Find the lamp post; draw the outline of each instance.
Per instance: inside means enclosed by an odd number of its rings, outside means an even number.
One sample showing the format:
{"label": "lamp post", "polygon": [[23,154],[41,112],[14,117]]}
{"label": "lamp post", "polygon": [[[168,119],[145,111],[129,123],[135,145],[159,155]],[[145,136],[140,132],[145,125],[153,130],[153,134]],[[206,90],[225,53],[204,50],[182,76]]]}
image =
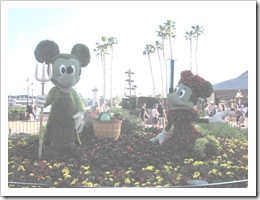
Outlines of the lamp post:
{"label": "lamp post", "polygon": [[27,105],[29,105],[29,78],[25,81],[27,81]]}
{"label": "lamp post", "polygon": [[34,103],[33,98],[34,100],[33,93],[33,82],[31,83],[32,87],[32,105]]}
{"label": "lamp post", "polygon": [[130,93],[129,97],[131,97],[131,90],[132,90],[136,89],[132,87],[132,82],[134,82],[134,79],[133,81],[131,75],[134,74],[136,74],[130,70],[132,69],[130,69],[124,73],[128,74],[128,79],[124,80],[128,82],[129,87],[125,89],[128,89]]}
{"label": "lamp post", "polygon": [[133,89],[135,93],[135,97],[136,95],[136,91],[137,85],[133,85]]}

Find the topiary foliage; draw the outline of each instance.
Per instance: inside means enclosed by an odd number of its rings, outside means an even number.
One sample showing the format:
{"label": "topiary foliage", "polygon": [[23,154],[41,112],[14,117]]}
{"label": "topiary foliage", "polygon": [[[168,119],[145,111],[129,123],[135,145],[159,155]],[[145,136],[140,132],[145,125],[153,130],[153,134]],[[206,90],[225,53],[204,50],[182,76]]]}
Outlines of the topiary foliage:
{"label": "topiary foliage", "polygon": [[198,97],[202,98],[206,98],[210,96],[211,95],[213,90],[212,86],[210,82],[197,75],[194,76],[190,70],[186,70],[181,73],[181,78],[179,82],[191,88],[194,94],[195,93],[196,93]]}
{"label": "topiary foliage", "polygon": [[211,155],[215,155],[219,152],[219,148],[220,146],[219,141],[213,136],[209,136],[209,135],[202,138],[200,138],[195,141],[194,150],[196,156],[203,159]]}

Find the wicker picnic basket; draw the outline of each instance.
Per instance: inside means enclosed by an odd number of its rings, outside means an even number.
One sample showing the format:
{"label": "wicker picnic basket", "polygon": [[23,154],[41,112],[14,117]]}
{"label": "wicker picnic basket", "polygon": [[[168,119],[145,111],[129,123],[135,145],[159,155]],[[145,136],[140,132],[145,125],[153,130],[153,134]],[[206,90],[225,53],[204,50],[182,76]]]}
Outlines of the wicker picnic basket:
{"label": "wicker picnic basket", "polygon": [[119,137],[121,133],[121,127],[122,121],[118,120],[105,121],[93,120],[93,125],[95,136],[100,139],[103,139],[112,138],[115,140],[117,140]]}

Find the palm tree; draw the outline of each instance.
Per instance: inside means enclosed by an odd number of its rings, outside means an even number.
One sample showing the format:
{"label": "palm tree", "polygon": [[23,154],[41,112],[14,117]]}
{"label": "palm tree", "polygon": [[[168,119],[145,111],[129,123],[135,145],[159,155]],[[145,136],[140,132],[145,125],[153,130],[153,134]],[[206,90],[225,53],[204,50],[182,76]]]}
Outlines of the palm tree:
{"label": "palm tree", "polygon": [[160,37],[161,37],[162,41],[162,49],[164,61],[165,68],[166,74],[165,73],[166,77],[165,79],[166,85],[166,95],[168,91],[168,77],[167,79],[168,71],[166,59],[165,52],[165,40],[167,39],[167,35],[165,31],[165,27],[161,25],[159,25],[159,31],[155,31],[157,32],[157,36]]}
{"label": "palm tree", "polygon": [[111,108],[113,107],[112,90],[113,86],[112,85],[113,82],[112,79],[113,81],[112,77],[113,71],[112,73],[113,63],[113,46],[119,43],[117,43],[117,38],[113,37],[108,37],[107,40],[107,44],[108,46],[111,50],[111,63],[110,78],[110,100]]}
{"label": "palm tree", "polygon": [[189,40],[190,42],[190,69],[192,72],[192,39],[194,34],[192,30],[191,31],[187,32],[189,31],[185,32],[186,35],[184,36],[186,40]]}
{"label": "palm tree", "polygon": [[200,35],[204,34],[203,30],[204,31],[205,30],[203,26],[197,25],[196,26],[192,26],[193,31],[194,33],[194,37],[196,41],[195,57],[196,71],[196,75],[198,75],[198,71],[197,60],[197,53],[198,43],[198,39]]}
{"label": "palm tree", "polygon": [[176,35],[175,34],[176,27],[175,26],[175,22],[171,21],[172,20],[167,20],[166,24],[165,22],[164,24],[165,32],[168,38],[170,47],[170,57],[172,61],[172,47],[171,38],[175,38]]}
{"label": "palm tree", "polygon": [[161,76],[162,90],[162,95],[164,98],[164,86],[163,75],[163,71],[161,61],[159,49],[160,50],[164,49],[162,47],[162,43],[156,40],[155,42],[155,46],[156,48],[159,61],[160,66]]}
{"label": "palm tree", "polygon": [[155,96],[155,84],[154,79],[152,66],[151,61],[150,55],[151,53],[155,53],[155,47],[153,45],[149,44],[148,43],[145,47],[144,52],[143,50],[143,55],[148,55],[149,62],[150,66],[151,75],[153,84],[153,96]]}
{"label": "palm tree", "polygon": [[105,59],[105,55],[109,54],[108,53],[107,48],[108,50],[107,38],[103,36],[101,38],[102,44],[98,43],[96,43],[96,49],[93,50],[97,52],[96,56],[99,56],[100,54],[102,67],[103,73],[103,93],[104,105],[106,101],[106,74]]}

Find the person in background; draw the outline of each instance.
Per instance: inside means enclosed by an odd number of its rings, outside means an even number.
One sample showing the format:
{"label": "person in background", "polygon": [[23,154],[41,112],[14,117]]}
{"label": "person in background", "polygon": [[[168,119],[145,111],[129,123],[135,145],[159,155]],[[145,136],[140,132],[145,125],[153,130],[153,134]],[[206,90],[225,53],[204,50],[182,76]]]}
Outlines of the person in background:
{"label": "person in background", "polygon": [[226,105],[222,104],[221,103],[222,111],[225,111],[225,106]]}
{"label": "person in background", "polygon": [[218,104],[220,105],[216,106],[216,112],[221,112],[225,110],[225,108],[223,104]]}
{"label": "person in background", "polygon": [[31,107],[29,111],[30,111],[29,114],[33,114],[34,118],[35,121],[37,119],[37,115],[36,112],[37,114],[37,109],[35,105],[33,104],[31,104],[30,107]]}
{"label": "person in background", "polygon": [[108,107],[106,105],[103,100],[100,100],[98,105],[99,113],[100,113],[108,111]]}
{"label": "person in background", "polygon": [[158,116],[159,118],[160,114],[158,111],[158,104],[156,104],[158,103],[154,104],[152,111],[152,118],[153,128],[155,128],[159,129]]}
{"label": "person in background", "polygon": [[162,100],[159,101],[158,109],[157,109],[160,115],[159,116],[159,128],[163,128],[164,130],[165,126],[166,112],[165,113],[164,101]]}
{"label": "person in background", "polygon": [[246,105],[245,110],[245,117],[248,118],[248,107]]}
{"label": "person in background", "polygon": [[205,104],[204,109],[204,115],[205,117],[209,117],[210,112],[209,107],[209,105],[207,104]]}
{"label": "person in background", "polygon": [[245,121],[245,114],[246,112],[244,108],[244,105],[241,105],[237,112],[237,121],[238,127],[245,127],[244,123]]}
{"label": "person in background", "polygon": [[91,108],[91,118],[94,118],[99,115],[99,112],[98,105],[93,105]]}
{"label": "person in background", "polygon": [[237,105],[236,104],[235,109],[236,123],[238,124],[239,117],[241,116],[240,109],[239,111],[239,106]]}
{"label": "person in background", "polygon": [[216,108],[216,113],[223,111],[222,110],[222,108],[220,104],[215,106]]}
{"label": "person in background", "polygon": [[215,105],[215,113],[217,113],[221,111],[221,108],[217,105]]}
{"label": "person in background", "polygon": [[146,109],[146,103],[143,103],[141,109],[140,110],[139,117],[140,117],[142,121],[142,125],[145,126],[146,122],[145,121],[146,116],[147,118],[151,117],[147,114]]}
{"label": "person in background", "polygon": [[216,114],[216,108],[214,104],[213,103],[212,101],[209,108],[210,112],[209,116],[211,117]]}
{"label": "person in background", "polygon": [[[217,107],[217,112],[220,112],[225,111],[225,107],[224,104],[219,104],[218,109]],[[224,120],[225,120],[225,117],[221,118]]]}

